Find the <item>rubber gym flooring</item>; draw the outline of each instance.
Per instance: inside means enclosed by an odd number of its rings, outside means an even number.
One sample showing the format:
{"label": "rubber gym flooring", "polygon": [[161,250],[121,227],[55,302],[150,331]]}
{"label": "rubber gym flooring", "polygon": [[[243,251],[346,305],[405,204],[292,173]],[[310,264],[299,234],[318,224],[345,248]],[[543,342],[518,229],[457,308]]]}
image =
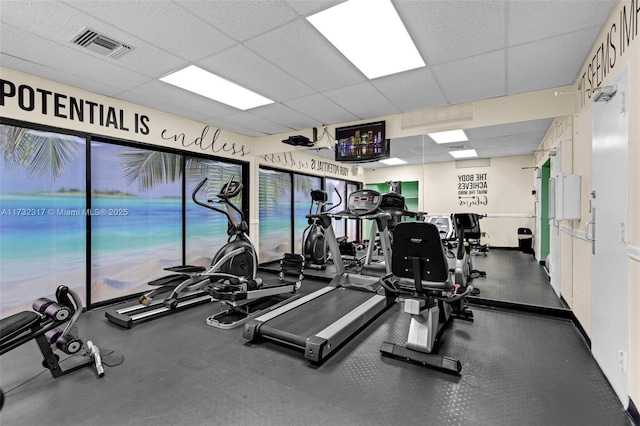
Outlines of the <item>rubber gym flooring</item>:
{"label": "rubber gym flooring", "polygon": [[[122,366],[106,367],[106,376],[100,380],[89,367],[54,380],[40,365],[41,358],[35,342],[30,342],[0,358],[0,383],[7,396],[0,418],[2,426],[23,425],[455,425],[628,425],[632,424],[574,325],[567,320],[509,310],[474,306],[475,322],[455,321],[444,335],[440,352],[460,359],[464,365],[460,377],[381,356],[378,349],[383,341],[405,342],[410,317],[396,304],[370,324],[319,367],[306,362],[300,352],[271,343],[246,344],[240,329],[220,330],[207,326],[204,319],[219,308],[213,302],[135,326],[130,330],[121,329],[105,320],[103,308],[86,313],[80,323],[82,336],[95,342],[104,354],[114,350],[126,358]],[[492,278],[499,275],[489,266],[500,265],[500,275],[510,276],[508,282],[548,284],[536,262],[504,262],[507,251],[491,251],[486,259],[487,278],[476,281],[488,290]],[[325,285],[322,281],[307,279],[303,285],[304,294]]]}

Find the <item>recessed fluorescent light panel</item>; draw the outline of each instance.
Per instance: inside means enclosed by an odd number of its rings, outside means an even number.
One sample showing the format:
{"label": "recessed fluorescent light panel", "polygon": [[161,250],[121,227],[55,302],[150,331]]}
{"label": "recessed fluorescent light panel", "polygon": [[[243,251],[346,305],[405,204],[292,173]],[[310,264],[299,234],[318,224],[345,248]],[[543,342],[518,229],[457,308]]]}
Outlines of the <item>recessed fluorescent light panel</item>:
{"label": "recessed fluorescent light panel", "polygon": [[396,165],[407,164],[407,162],[398,158],[388,158],[390,159],[379,160],[380,162],[385,164],[388,165]]}
{"label": "recessed fluorescent light panel", "polygon": [[370,79],[397,73],[425,66],[424,62],[390,0],[350,0],[308,17],[307,20],[325,37],[348,59]]}
{"label": "recessed fluorescent light panel", "polygon": [[467,150],[454,150],[449,152],[453,157],[457,159],[470,158],[477,157],[477,153],[475,149],[469,149]]}
{"label": "recessed fluorescent light panel", "polygon": [[196,66],[192,65],[161,78],[160,80],[200,95],[242,110],[245,110],[272,103],[273,101],[227,80],[213,74]]}
{"label": "recessed fluorescent light panel", "polygon": [[463,130],[455,130],[451,131],[447,131],[427,134],[437,143],[440,144],[457,142],[464,141],[468,141],[468,138]]}

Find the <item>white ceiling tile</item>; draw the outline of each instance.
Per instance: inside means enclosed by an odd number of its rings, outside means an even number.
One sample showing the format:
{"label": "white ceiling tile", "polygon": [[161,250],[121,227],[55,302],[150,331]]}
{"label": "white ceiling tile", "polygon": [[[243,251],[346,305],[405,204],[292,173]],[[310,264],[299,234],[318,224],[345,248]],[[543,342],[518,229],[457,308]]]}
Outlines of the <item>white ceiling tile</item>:
{"label": "white ceiling tile", "polygon": [[85,76],[81,76],[64,71],[57,70],[41,64],[38,64],[9,55],[5,54],[0,55],[0,66],[25,73],[33,76],[37,76],[73,87],[78,87],[77,82],[79,79],[83,79],[83,88],[93,93],[114,97],[122,92],[122,88],[110,86],[101,81],[96,81],[88,80]]}
{"label": "white ceiling tile", "polygon": [[318,92],[339,88],[366,81],[365,77],[323,37],[307,22],[297,21],[255,38],[247,42],[246,46],[255,52],[259,52],[264,57],[269,58],[272,63],[289,73]]}
{"label": "white ceiling tile", "polygon": [[450,1],[399,1],[395,2],[398,12],[418,46],[423,58],[430,65],[439,64],[504,48],[505,44],[505,2],[498,0],[472,1]]}
{"label": "white ceiling tile", "polygon": [[234,114],[222,117],[226,122],[233,123],[240,126],[267,134],[272,134],[290,132],[292,128],[266,120],[247,111],[243,111]]}
{"label": "white ceiling tile", "polygon": [[278,27],[296,18],[294,11],[283,2],[275,0],[263,1],[258,0],[226,1],[216,0],[218,1],[183,1],[179,2],[183,7],[202,19],[231,37],[239,41],[245,41],[253,37]]}
{"label": "white ceiling tile", "polygon": [[300,15],[306,17],[336,5],[343,2],[345,0],[287,0],[286,3]]}
{"label": "white ceiling tile", "polygon": [[579,70],[593,44],[595,35],[592,31],[585,30],[575,32],[551,38],[536,42],[509,48],[507,56],[509,73],[508,78],[508,94],[513,94],[544,89],[572,84],[576,79]]}
{"label": "white ceiling tile", "polygon": [[334,103],[322,95],[317,94],[306,97],[284,102],[285,105],[317,121],[315,126],[320,126],[323,124],[330,124],[346,122],[358,120],[358,118]]}
{"label": "white ceiling tile", "polygon": [[187,91],[164,82],[154,79],[144,84],[129,91],[126,96],[131,99],[138,97],[142,99],[146,99],[151,104],[155,103],[157,109],[171,108],[172,111],[180,111],[195,112],[213,118],[226,116],[238,112],[237,109],[202,96],[193,94]]}
{"label": "white ceiling tile", "polygon": [[246,135],[254,137],[259,137],[264,136],[267,134],[262,132],[253,130],[233,123],[222,119],[217,118],[210,120],[211,124],[221,129],[235,132],[239,134]]}
{"label": "white ceiling tile", "polygon": [[198,62],[200,66],[214,73],[271,99],[279,102],[312,94],[314,91],[283,70],[277,67],[243,46],[238,45]]}
{"label": "white ceiling tile", "polygon": [[400,111],[381,94],[372,84],[367,82],[326,92],[325,96],[348,111],[362,119],[373,117],[377,117],[399,113]]}
{"label": "white ceiling tile", "polygon": [[504,49],[494,52],[432,67],[433,72],[446,97],[451,104],[457,104],[482,99],[504,96],[506,92],[506,74]]}
{"label": "white ceiling tile", "polygon": [[293,129],[299,130],[313,127],[318,125],[317,121],[285,105],[278,103],[272,104],[256,108],[251,110],[251,113],[255,115],[263,118],[272,122],[281,124]]}
{"label": "white ceiling tile", "polygon": [[616,2],[615,0],[569,1],[561,1],[557,0],[549,1],[540,0],[536,1],[512,1],[508,3],[508,42],[509,46],[526,43],[576,31],[586,28],[593,27],[600,28]]}
{"label": "white ceiling tile", "polygon": [[446,105],[447,101],[443,95],[434,78],[432,72],[425,68],[413,70],[402,73],[380,78],[372,81],[373,85],[402,112],[406,112]]}
{"label": "white ceiling tile", "polygon": [[[147,42],[157,48],[174,53],[184,59],[191,61],[197,60],[233,45],[236,41],[207,24],[205,16],[197,16],[188,12],[181,6],[189,3],[184,2],[156,1],[128,1],[118,2],[117,7],[110,1],[71,1],[67,0],[67,4],[79,9],[101,21],[104,21],[119,29]],[[166,37],[168,31],[172,36]],[[144,19],[139,18],[144,15]]]}

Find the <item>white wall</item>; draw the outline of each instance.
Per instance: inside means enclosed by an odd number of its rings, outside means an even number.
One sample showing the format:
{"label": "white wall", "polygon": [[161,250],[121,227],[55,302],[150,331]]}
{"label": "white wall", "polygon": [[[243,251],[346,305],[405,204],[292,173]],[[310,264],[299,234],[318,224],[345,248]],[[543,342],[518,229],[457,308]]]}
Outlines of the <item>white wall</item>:
{"label": "white wall", "polygon": [[[628,237],[629,307],[629,395],[636,405],[640,404],[640,230],[640,30],[640,3],[636,0],[620,0],[613,9],[585,62],[572,89],[575,93],[572,97],[574,105],[571,145],[572,155],[562,164],[563,172],[578,174],[582,177],[581,206],[581,220],[569,222],[564,230],[563,240],[570,240],[562,247],[561,260],[564,265],[569,265],[571,269],[563,274],[562,293],[588,335],[592,332],[592,298],[597,298],[597,294],[592,294],[591,269],[591,244],[585,239],[584,229],[590,218],[588,202],[591,190],[592,98],[597,92],[593,90],[610,84],[626,66],[629,71],[629,186],[629,233]],[[557,138],[544,138],[535,165],[542,165],[546,160],[545,151],[560,142]],[[567,142],[563,141],[563,149]]]}

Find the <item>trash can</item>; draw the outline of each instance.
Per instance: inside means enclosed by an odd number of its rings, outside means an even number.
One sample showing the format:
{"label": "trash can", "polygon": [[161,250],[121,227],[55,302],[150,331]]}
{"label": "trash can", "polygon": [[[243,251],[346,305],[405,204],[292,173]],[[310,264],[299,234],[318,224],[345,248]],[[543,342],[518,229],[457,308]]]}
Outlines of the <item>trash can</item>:
{"label": "trash can", "polygon": [[527,228],[518,228],[518,238],[519,248],[523,253],[527,253],[532,254],[533,252],[532,244],[533,236],[531,229]]}

